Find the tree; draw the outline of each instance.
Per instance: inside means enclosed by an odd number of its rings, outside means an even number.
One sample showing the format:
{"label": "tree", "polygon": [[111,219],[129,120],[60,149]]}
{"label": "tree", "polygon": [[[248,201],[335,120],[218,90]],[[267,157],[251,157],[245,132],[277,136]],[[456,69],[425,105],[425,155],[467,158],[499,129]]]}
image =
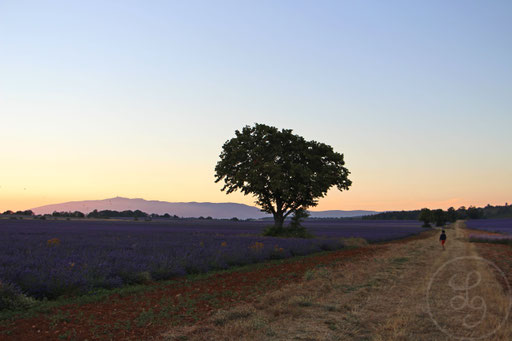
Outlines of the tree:
{"label": "tree", "polygon": [[299,228],[303,225],[301,225],[302,221],[309,217],[311,215],[307,211],[301,208],[295,211],[291,219],[290,226],[290,227],[295,228]]}
{"label": "tree", "polygon": [[281,129],[261,124],[256,124],[252,127],[246,126],[241,131],[235,130],[235,137],[225,143],[222,148],[220,159],[215,168],[216,183],[224,179],[223,191],[230,193],[239,190],[245,195],[251,194],[256,197],[256,204],[261,207],[261,211],[273,214],[275,227],[282,227],[286,217],[300,209],[304,210],[309,207],[316,206],[319,198],[323,197],[331,187],[336,186],[340,191],[349,189],[351,182],[348,178],[350,172],[344,167],[345,163],[343,154],[335,152],[331,146],[314,141],[306,141],[303,137],[293,134],[291,129]]}
{"label": "tree", "polygon": [[85,214],[79,211],[74,211],[73,214],[74,217],[80,218],[84,218],[85,216]]}
{"label": "tree", "polygon": [[441,209],[437,209],[432,211],[432,221],[435,222],[436,226],[444,226],[446,222],[446,217],[445,212]]}
{"label": "tree", "polygon": [[483,218],[483,209],[480,209],[473,206],[470,206],[467,210],[467,215],[469,219],[479,219]]}
{"label": "tree", "polygon": [[268,236],[282,236],[287,237],[310,238],[314,236],[308,232],[305,227],[300,223],[304,220],[310,216],[309,212],[301,208],[294,212],[290,221],[289,227],[285,229],[281,227],[269,226],[264,230],[263,235]]}
{"label": "tree", "polygon": [[423,227],[431,227],[430,223],[432,222],[432,212],[431,210],[427,208],[424,208],[420,210],[419,220],[424,222]]}
{"label": "tree", "polygon": [[448,208],[446,215],[447,220],[452,223],[456,221],[457,219],[457,213],[454,207],[449,207],[451,208]]}
{"label": "tree", "polygon": [[465,206],[462,206],[458,208],[456,212],[457,214],[457,219],[467,219],[467,211]]}

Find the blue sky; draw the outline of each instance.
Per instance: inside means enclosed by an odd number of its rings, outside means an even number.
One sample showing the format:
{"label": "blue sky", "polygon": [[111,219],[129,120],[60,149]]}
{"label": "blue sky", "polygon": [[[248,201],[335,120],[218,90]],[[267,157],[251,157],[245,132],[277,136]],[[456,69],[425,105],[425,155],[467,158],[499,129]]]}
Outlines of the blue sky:
{"label": "blue sky", "polygon": [[293,129],[300,135],[332,145],[336,150],[344,153],[355,184],[349,192],[333,192],[321,201],[318,209],[393,209],[510,202],[512,167],[510,148],[512,144],[512,2],[506,1],[69,1],[1,1],[0,10],[0,111],[5,128],[0,136],[5,165],[0,173],[0,209],[25,208],[60,201],[104,198],[117,195],[174,201],[230,201],[253,203],[251,198],[236,194],[226,196],[213,181],[213,169],[223,142],[232,137],[235,129],[257,122]]}

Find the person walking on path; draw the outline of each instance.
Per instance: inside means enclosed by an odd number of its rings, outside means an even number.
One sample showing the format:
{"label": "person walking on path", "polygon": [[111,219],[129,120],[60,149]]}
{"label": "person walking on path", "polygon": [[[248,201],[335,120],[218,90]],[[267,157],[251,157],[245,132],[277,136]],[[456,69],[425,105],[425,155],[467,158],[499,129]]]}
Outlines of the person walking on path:
{"label": "person walking on path", "polygon": [[444,251],[445,249],[445,245],[444,247],[447,237],[445,231],[446,230],[442,230],[442,232],[439,239],[443,248]]}

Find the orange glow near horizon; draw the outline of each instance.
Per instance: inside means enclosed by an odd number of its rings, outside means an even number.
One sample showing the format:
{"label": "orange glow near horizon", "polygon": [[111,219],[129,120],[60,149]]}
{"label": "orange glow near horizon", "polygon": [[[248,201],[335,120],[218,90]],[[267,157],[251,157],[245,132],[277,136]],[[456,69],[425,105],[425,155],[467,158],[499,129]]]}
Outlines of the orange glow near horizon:
{"label": "orange glow near horizon", "polygon": [[[221,184],[214,183],[214,169],[222,143],[234,133],[226,128],[213,136],[204,134],[204,141],[193,143],[189,137],[179,137],[182,141],[182,148],[170,148],[172,140],[157,147],[148,147],[149,141],[139,140],[137,145],[127,137],[113,143],[91,143],[88,136],[82,136],[82,143],[62,143],[56,138],[38,144],[25,140],[18,145],[17,152],[3,155],[2,171],[0,179],[0,211],[11,210],[23,210],[49,204],[73,201],[106,199],[118,196],[175,202],[235,202],[254,205],[254,198],[237,193],[227,194],[220,191]],[[443,166],[425,166],[415,156],[416,150],[400,149],[401,157],[385,158],[377,146],[373,149],[337,146],[333,148],[345,153],[347,165],[353,184],[349,191],[340,192],[334,188],[311,210],[410,210],[424,207],[439,208],[466,206],[502,205],[512,201],[511,160],[506,158],[498,158],[493,162],[488,155],[484,160],[488,165],[475,167],[475,163],[483,161],[466,158],[451,160],[449,154],[434,161]],[[60,157],[48,157],[48,150],[58,151]]]}
{"label": "orange glow near horizon", "polygon": [[[196,165],[189,170],[162,165],[152,168],[131,166],[130,171],[121,172],[122,165],[102,168],[95,164],[96,172],[84,164],[78,163],[63,169],[58,175],[54,174],[55,168],[49,166],[46,174],[43,167],[39,167],[39,174],[35,176],[29,172],[12,175],[10,182],[2,184],[0,190],[0,211],[11,210],[23,210],[40,206],[70,201],[99,200],[118,196],[130,198],[139,198],[175,202],[236,202],[254,206],[254,198],[237,193],[227,194],[220,191],[221,185],[213,182],[212,170]],[[378,211],[419,209],[423,207],[438,208],[469,206],[501,205],[511,201],[507,194],[512,192],[502,186],[499,178],[479,188],[468,188],[460,176],[457,181],[447,178],[434,187],[432,183],[424,181],[422,186],[414,184],[415,178],[407,179],[401,178],[399,183],[379,183],[376,179],[359,177],[354,174],[351,178],[355,182],[350,190],[341,192],[334,188],[330,190],[327,196],[319,200],[319,205],[310,209],[314,211],[327,210],[373,210]],[[103,171],[111,169],[108,175]],[[488,189],[495,189],[495,195]]]}

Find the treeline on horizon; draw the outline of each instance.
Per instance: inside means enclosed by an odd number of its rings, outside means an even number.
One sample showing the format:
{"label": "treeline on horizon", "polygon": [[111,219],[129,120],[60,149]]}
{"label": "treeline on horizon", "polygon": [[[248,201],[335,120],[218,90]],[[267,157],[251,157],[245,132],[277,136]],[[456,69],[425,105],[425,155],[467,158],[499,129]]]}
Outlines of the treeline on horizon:
{"label": "treeline on horizon", "polygon": [[[59,212],[55,211],[51,214],[38,215],[41,217],[50,217],[77,218],[145,218],[173,218],[175,219],[180,218],[176,215],[171,215],[167,213],[162,215],[154,214],[149,214],[145,212],[138,210],[133,211],[131,210],[120,211],[110,210],[95,210],[87,214],[85,214],[79,211],[69,212]],[[10,210],[3,212],[3,215],[30,216],[36,216],[33,211],[29,210],[23,211],[18,211],[14,212]]]}
{"label": "treeline on horizon", "polygon": [[[383,212],[377,214],[360,217],[330,218],[307,218],[312,220],[321,219],[337,219],[352,220],[356,219],[371,220],[420,220],[426,223],[435,223],[440,226],[446,222],[453,222],[457,220],[476,219],[507,218],[512,218],[512,205],[506,203],[502,206],[496,206],[488,205],[484,207],[478,207],[470,206],[467,208],[463,206],[456,209],[452,207],[445,211],[441,209],[432,210],[425,208],[420,210]],[[51,214],[35,215],[33,211],[29,210],[21,211],[15,211],[7,210],[1,214],[7,216],[28,216],[37,217],[44,219],[48,217],[59,218],[92,218],[103,219],[118,218],[151,219],[155,218],[174,219],[198,219],[213,220],[211,216],[205,217],[201,216],[196,218],[185,218],[167,213],[161,215],[157,214],[151,214],[138,210],[133,211],[131,210],[120,211],[110,210],[95,210],[87,214],[78,211],[70,212],[59,212],[55,211]],[[229,220],[239,221],[239,218],[234,217]]]}
{"label": "treeline on horizon", "polygon": [[[154,218],[175,219],[197,219],[212,220],[212,216],[205,217],[201,216],[197,218],[185,218],[167,213],[160,215],[155,213],[151,214],[138,210],[133,211],[131,210],[118,211],[112,210],[94,210],[87,214],[85,214],[79,211],[69,212],[64,211],[60,212],[55,211],[51,214],[36,215],[32,210],[16,211],[7,210],[1,214],[7,216],[24,216],[44,219],[49,217],[58,218],[94,218],[99,219],[122,218],[135,218],[133,219],[143,218],[149,220]],[[229,220],[238,220],[238,218],[234,217]]]}
{"label": "treeline on horizon", "polygon": [[484,207],[479,207],[469,206],[467,209],[464,205],[456,209],[451,207],[447,210],[437,209],[431,210],[427,208],[419,210],[382,212],[377,214],[362,217],[362,219],[369,220],[420,220],[424,221],[428,219],[430,214],[430,221],[435,223],[435,220],[453,222],[457,220],[476,219],[508,218],[512,218],[512,205],[506,203],[502,206],[493,206],[489,204]]}

